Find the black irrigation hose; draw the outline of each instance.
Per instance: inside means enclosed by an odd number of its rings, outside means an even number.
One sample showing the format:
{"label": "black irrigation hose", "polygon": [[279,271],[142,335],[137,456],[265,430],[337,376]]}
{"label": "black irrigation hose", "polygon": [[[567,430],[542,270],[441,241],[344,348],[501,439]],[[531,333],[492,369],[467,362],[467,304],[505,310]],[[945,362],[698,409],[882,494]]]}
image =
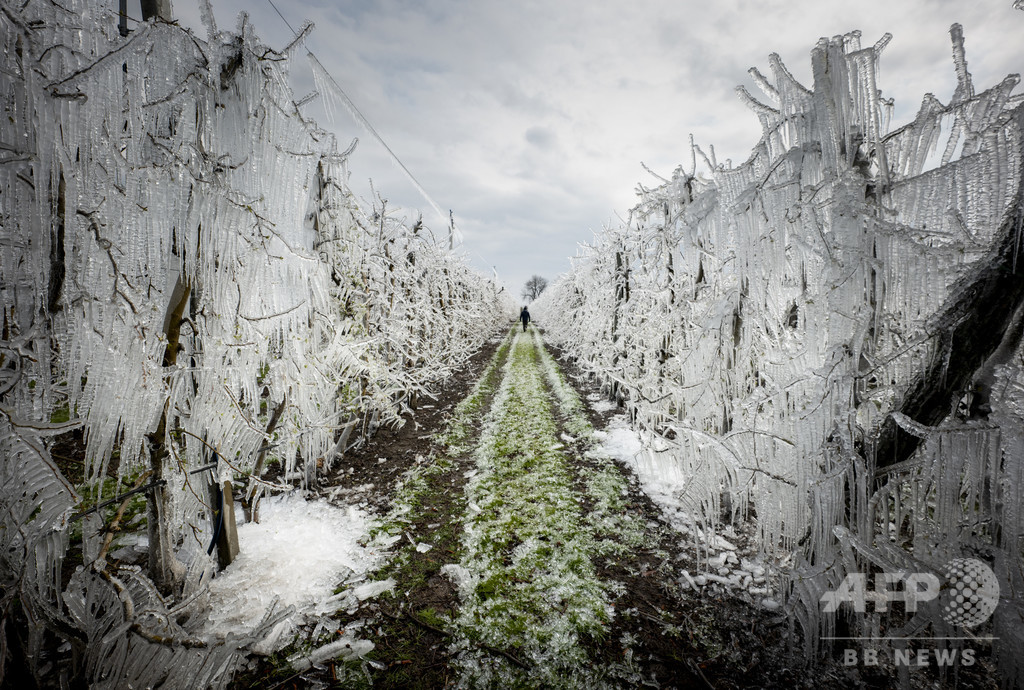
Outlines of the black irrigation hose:
{"label": "black irrigation hose", "polygon": [[218,516],[216,527],[210,544],[207,551],[207,555],[212,555],[212,552],[216,545],[223,527],[224,515],[223,516],[224,510],[223,491],[221,487],[217,485],[217,507],[216,511]]}
{"label": "black irrigation hose", "polygon": [[[216,482],[217,502],[216,514],[218,518],[211,542],[207,551],[207,555],[212,555],[212,552],[216,545],[223,528],[224,516],[224,504],[223,489],[220,485],[219,481]],[[213,461],[212,466],[216,467],[219,457],[215,450],[213,456]]]}
{"label": "black irrigation hose", "polygon": [[162,479],[158,479],[146,485],[131,490],[107,500],[87,510],[74,514],[68,522],[72,522],[132,495],[146,491],[158,486],[166,485],[166,480]]}
{"label": "black irrigation hose", "polygon": [[189,472],[190,475],[198,474],[208,470],[213,469],[217,466],[217,462],[214,462]]}

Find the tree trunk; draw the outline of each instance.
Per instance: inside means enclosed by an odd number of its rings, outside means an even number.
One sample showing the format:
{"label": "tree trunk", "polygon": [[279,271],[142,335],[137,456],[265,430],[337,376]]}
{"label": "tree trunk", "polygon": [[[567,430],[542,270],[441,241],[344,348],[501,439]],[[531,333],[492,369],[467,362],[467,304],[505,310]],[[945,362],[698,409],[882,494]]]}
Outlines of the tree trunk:
{"label": "tree trunk", "polygon": [[287,393],[272,413],[265,431],[266,440],[259,451],[256,464],[251,474],[243,502],[243,506],[248,514],[248,519],[254,522],[259,522],[258,505],[262,491],[257,480],[262,474],[268,450],[270,449],[272,436],[279,422],[287,403]]}
{"label": "tree trunk", "polygon": [[[147,518],[149,545],[148,565],[151,577],[158,588],[165,593],[174,591],[177,586],[168,518],[169,503],[164,486],[156,486],[147,495]],[[190,283],[179,279],[172,293],[170,310],[165,321],[165,332],[167,341],[162,365],[166,368],[175,366],[180,346],[180,333],[184,312],[191,293]],[[169,401],[166,402],[156,430],[148,435],[150,446],[150,470],[153,481],[164,479],[164,466],[169,453],[166,443]]]}

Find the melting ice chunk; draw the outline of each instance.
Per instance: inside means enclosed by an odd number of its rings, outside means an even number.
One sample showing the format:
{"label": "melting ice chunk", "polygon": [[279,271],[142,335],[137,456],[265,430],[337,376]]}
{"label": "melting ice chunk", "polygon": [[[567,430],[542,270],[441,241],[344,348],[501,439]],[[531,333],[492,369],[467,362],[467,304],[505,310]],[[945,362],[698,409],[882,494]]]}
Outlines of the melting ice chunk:
{"label": "melting ice chunk", "polygon": [[368,582],[354,588],[353,593],[360,601],[375,597],[384,592],[392,590],[396,584],[395,580],[389,578],[387,580]]}

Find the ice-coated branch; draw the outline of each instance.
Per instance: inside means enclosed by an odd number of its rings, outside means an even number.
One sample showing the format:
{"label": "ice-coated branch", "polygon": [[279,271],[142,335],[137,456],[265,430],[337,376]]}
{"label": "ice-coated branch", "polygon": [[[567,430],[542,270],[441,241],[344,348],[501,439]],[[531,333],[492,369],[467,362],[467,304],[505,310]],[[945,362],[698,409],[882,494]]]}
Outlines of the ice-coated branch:
{"label": "ice-coated branch", "polygon": [[[415,396],[424,395],[470,355],[512,309],[461,257],[429,241],[430,227],[409,227],[392,211],[368,214],[347,187],[349,149],[340,154],[334,138],[298,113],[289,86],[287,54],[262,47],[244,16],[235,35],[220,33],[205,2],[208,42],[164,21],[148,24],[125,39],[108,22],[113,16],[81,1],[18,4],[0,0],[0,86],[14,104],[0,164],[0,207],[6,238],[0,272],[3,318],[0,434],[5,460],[2,492],[22,487],[48,504],[7,513],[0,535],[25,535],[24,554],[39,553],[26,567],[25,581],[45,594],[24,597],[24,607],[43,621],[61,596],[61,583],[49,581],[69,545],[64,494],[75,494],[48,455],[49,446],[81,426],[87,480],[102,481],[115,458],[120,475],[150,472],[150,480],[167,482],[150,492],[145,523],[149,533],[149,595],[162,591],[196,602],[189,574],[206,565],[185,547],[204,524],[203,492],[193,488],[186,469],[204,464],[208,445],[220,449],[232,471],[273,492],[294,488],[258,477],[269,458],[280,462],[290,482],[310,483],[380,424],[401,424]],[[205,673],[235,663],[235,648],[209,648],[185,662],[173,644],[157,651],[151,641],[189,639],[179,631],[163,632],[76,604],[90,596],[106,602],[111,584],[82,573],[65,600],[71,627],[108,646],[75,650],[80,684],[93,682],[134,654],[149,671],[113,682],[156,686],[170,667],[191,687],[218,687]],[[173,629],[174,618],[155,605],[154,625]],[[130,633],[134,623],[152,639]]]}

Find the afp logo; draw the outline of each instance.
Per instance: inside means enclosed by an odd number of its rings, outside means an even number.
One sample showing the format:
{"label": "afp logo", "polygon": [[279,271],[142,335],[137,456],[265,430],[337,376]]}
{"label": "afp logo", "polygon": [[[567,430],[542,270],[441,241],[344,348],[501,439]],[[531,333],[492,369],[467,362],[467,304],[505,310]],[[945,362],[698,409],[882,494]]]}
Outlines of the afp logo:
{"label": "afp logo", "polygon": [[938,600],[942,617],[946,622],[965,628],[972,628],[984,623],[994,612],[999,599],[998,581],[990,568],[980,560],[969,558],[958,558],[948,563],[943,570],[943,580],[933,573],[876,573],[873,588],[868,590],[868,576],[863,573],[849,573],[837,589],[823,594],[820,600],[824,613],[834,613],[842,603],[848,603],[857,613],[866,613],[869,600],[875,612],[887,612],[892,602],[902,602],[906,613],[917,613],[919,604]]}

